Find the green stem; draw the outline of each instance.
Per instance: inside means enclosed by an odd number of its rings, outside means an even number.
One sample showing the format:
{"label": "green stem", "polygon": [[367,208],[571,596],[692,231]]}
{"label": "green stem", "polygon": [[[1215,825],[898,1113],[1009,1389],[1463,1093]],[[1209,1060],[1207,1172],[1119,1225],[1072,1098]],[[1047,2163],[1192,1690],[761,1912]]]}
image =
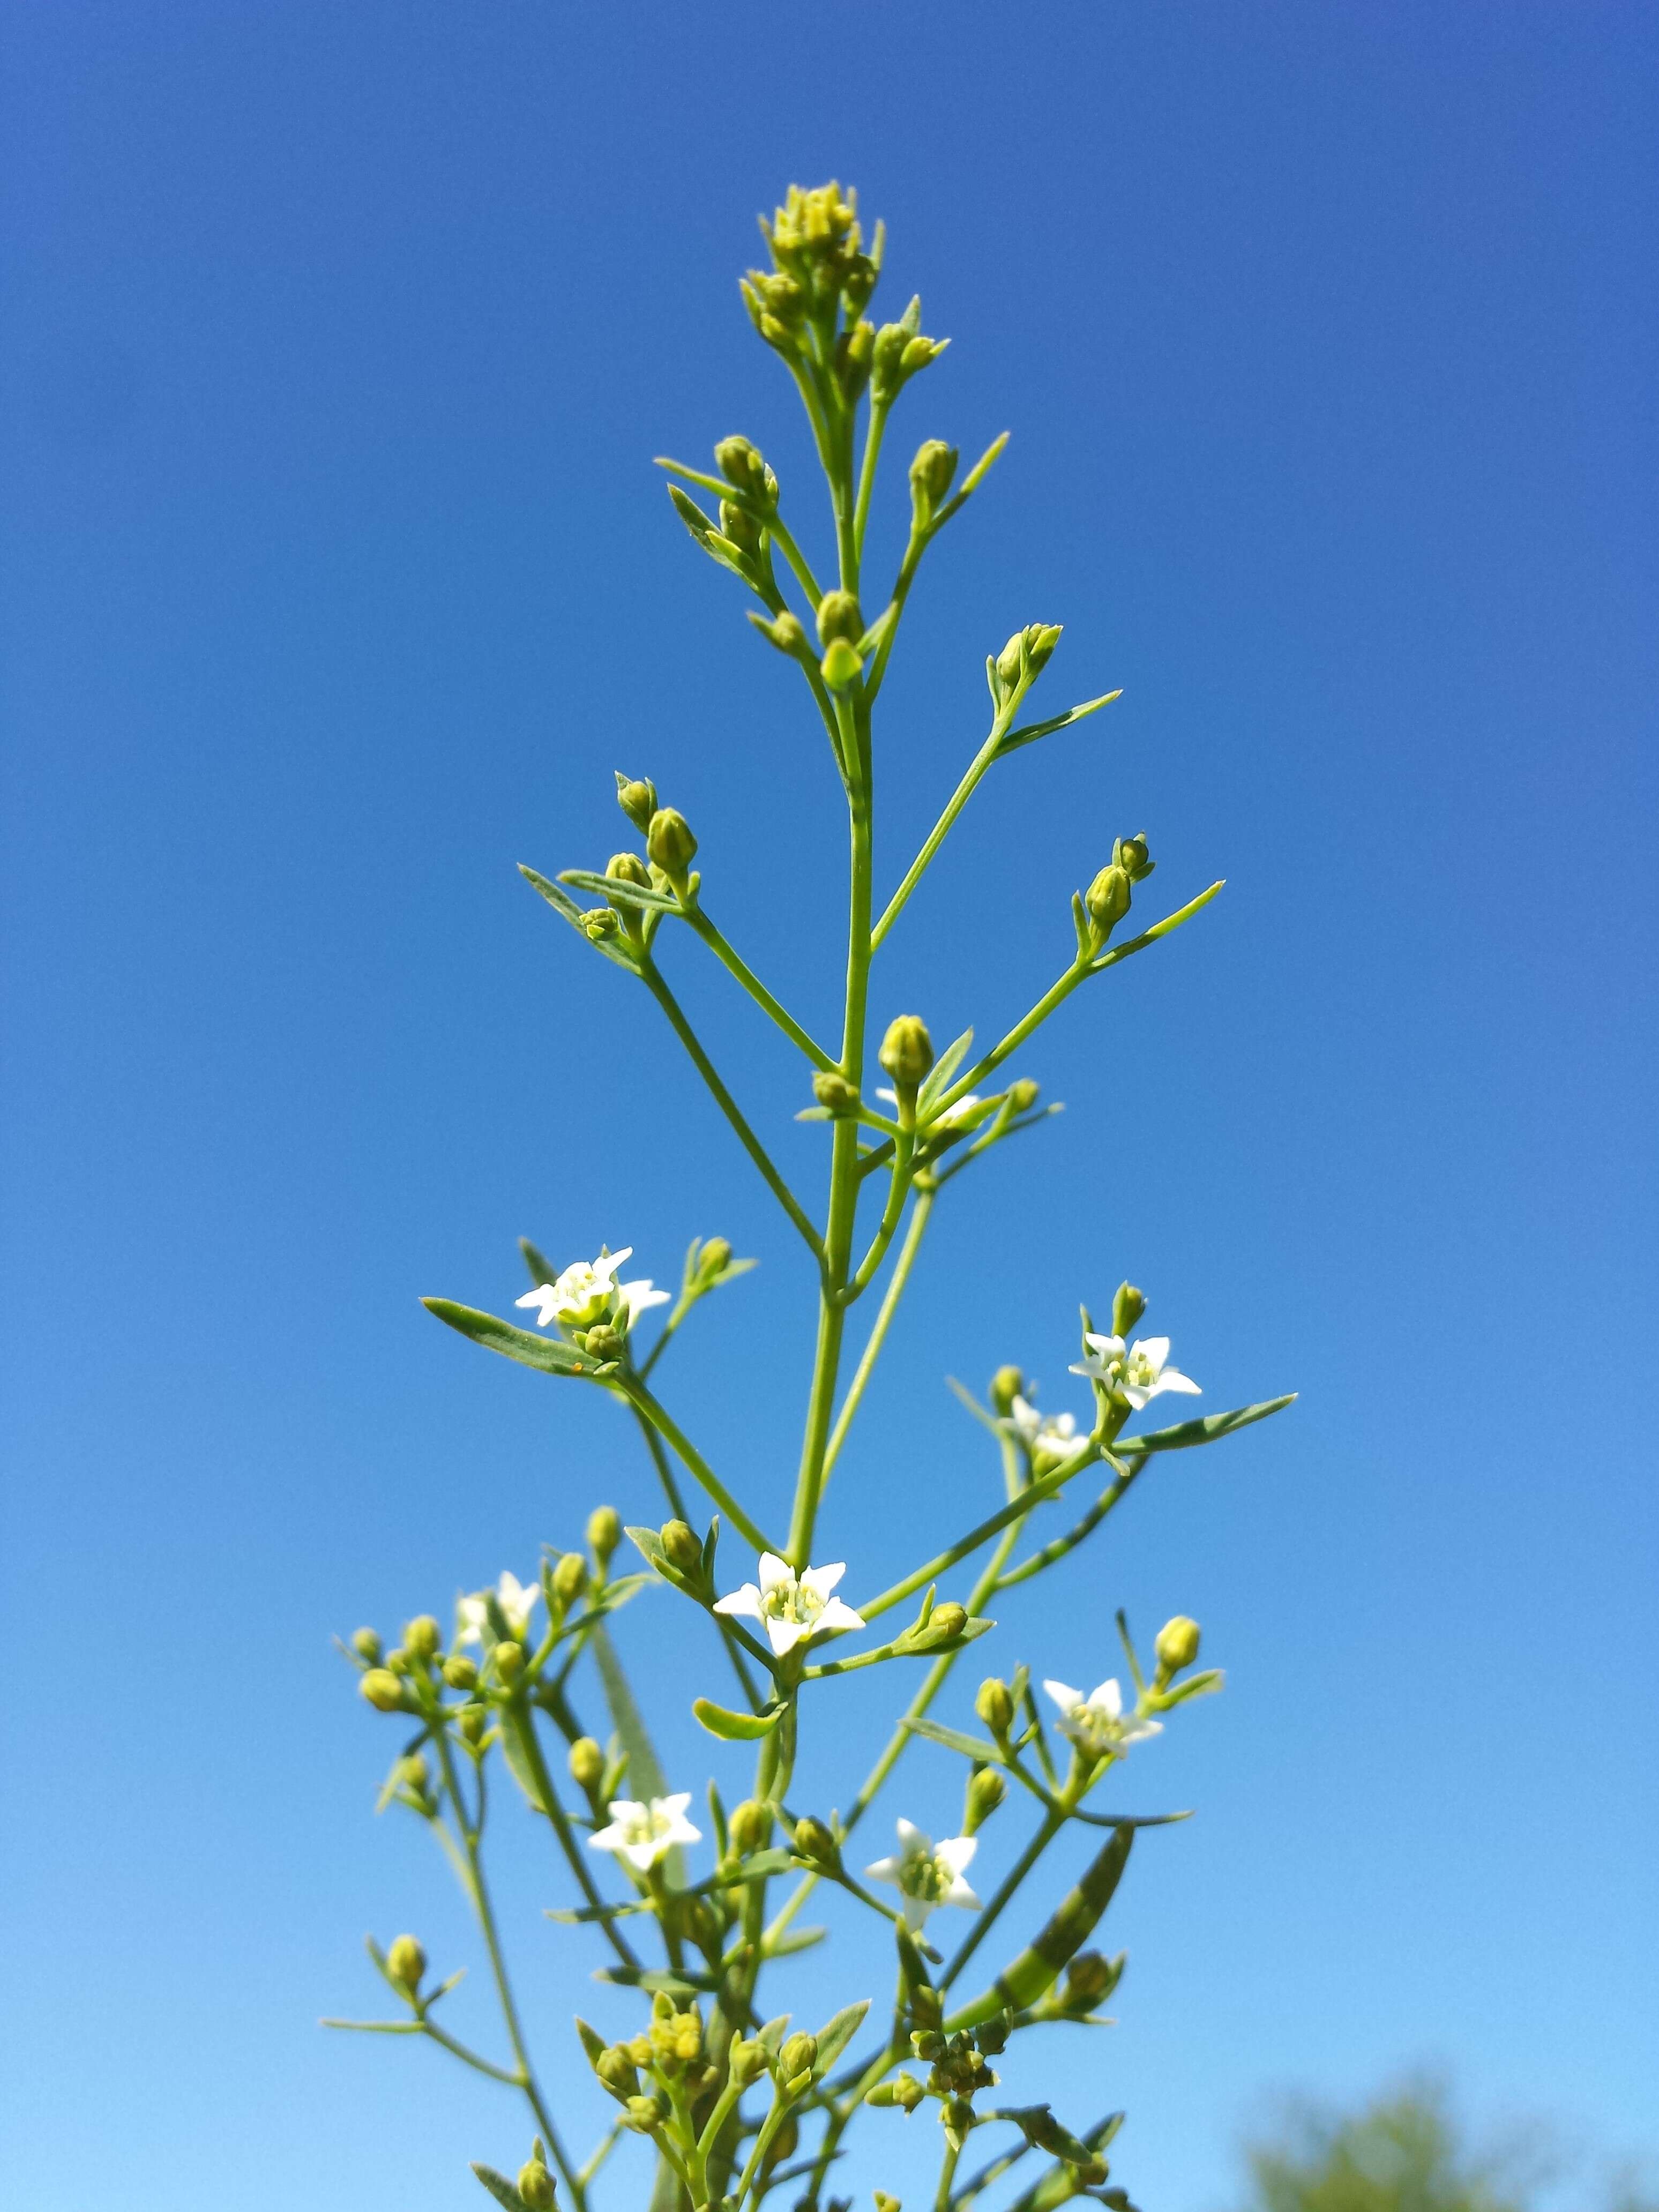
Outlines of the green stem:
{"label": "green stem", "polygon": [[949,2212],[951,2186],[960,2154],[960,2146],[947,2139],[945,2149],[942,2158],[940,2176],[935,2199],[935,2212]]}
{"label": "green stem", "polygon": [[1024,692],[1019,690],[1009,698],[994,719],[989,732],[876,925],[872,936],[872,951],[878,949],[902,910],[946,836],[994,758]]}
{"label": "green stem", "polygon": [[867,1621],[902,1601],[1012,1522],[1023,1521],[1035,1507],[1056,1493],[1098,1455],[1098,1448],[1091,1438],[1060,1468],[1021,1490],[1001,1508],[946,1549],[874,1599],[860,1601],[856,1608]]}
{"label": "green stem", "polygon": [[942,1990],[949,1988],[1065,1822],[1066,1813],[1050,1811],[988,1904],[985,1907],[955,1956],[937,1984]]}
{"label": "green stem", "polygon": [[672,1449],[706,1492],[726,1514],[732,1526],[759,1551],[775,1551],[776,1547],[743,1509],[637,1376],[625,1374],[618,1378],[618,1386]]}
{"label": "green stem", "polygon": [[1071,1531],[1039,1548],[998,1579],[997,1590],[1008,1589],[1039,1573],[1079,1545],[1120,1501],[1144,1468],[1145,1460],[1118,1475]]}
{"label": "green stem", "polygon": [[[629,1406],[640,1428],[674,1518],[684,1520],[687,1516],[660,1438],[639,1406],[629,1399]],[[761,1700],[743,1659],[738,1632],[726,1616],[713,1615],[750,1710],[759,1711]]]}
{"label": "green stem", "polygon": [[866,531],[884,433],[890,405],[878,405],[872,400],[869,410],[862,462],[854,519],[854,538],[856,556],[861,562]]}
{"label": "green stem", "polygon": [[[535,1784],[540,1808],[548,1819],[587,1905],[603,1911],[605,1902],[555,1788],[536,1732],[531,1708],[516,1701],[503,1711],[503,1723],[513,1727],[521,1754]],[[622,1964],[636,1969],[641,1961],[609,1918],[601,1918],[599,1923]]]}
{"label": "green stem", "polygon": [[815,1066],[823,1072],[835,1072],[836,1062],[786,1010],[733,949],[694,896],[681,902],[685,919],[754,1000]]}
{"label": "green stem", "polygon": [[767,519],[766,528],[782,551],[788,564],[799,580],[815,614],[823,597],[823,592],[810,567],[800,552],[796,542],[779,515],[775,514]]}
{"label": "green stem", "polygon": [[919,1192],[908,1228],[875,1321],[832,1429],[824,1454],[823,1477],[827,1483],[884,1345],[886,1334],[905,1290],[930,1218],[935,1194],[931,1191]]}
{"label": "green stem", "polygon": [[913,1127],[903,1127],[896,1139],[889,1191],[880,1221],[866,1254],[847,1285],[843,1302],[849,1304],[858,1298],[873,1280],[896,1233],[910,1188],[915,1139]]}

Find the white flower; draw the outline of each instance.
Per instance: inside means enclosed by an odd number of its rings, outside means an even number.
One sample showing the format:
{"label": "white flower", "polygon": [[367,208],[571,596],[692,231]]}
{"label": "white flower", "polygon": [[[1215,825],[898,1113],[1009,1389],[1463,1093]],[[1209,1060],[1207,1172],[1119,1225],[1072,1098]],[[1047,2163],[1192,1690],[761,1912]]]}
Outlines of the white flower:
{"label": "white flower", "polygon": [[676,1845],[695,1844],[701,1839],[700,1832],[684,1817],[691,1796],[690,1792],[643,1801],[616,1800],[610,1802],[611,1824],[595,1832],[588,1839],[590,1848],[615,1853],[644,1873]]}
{"label": "white flower", "polygon": [[1079,1691],[1054,1680],[1044,1680],[1045,1692],[1061,1708],[1060,1730],[1095,1759],[1122,1755],[1132,1743],[1162,1732],[1162,1723],[1133,1712],[1124,1715],[1121,1689],[1115,1679],[1108,1679],[1084,1698]]}
{"label": "white flower", "polygon": [[832,1593],[846,1571],[842,1562],[809,1569],[797,1577],[787,1561],[767,1552],[759,1556],[759,1584],[747,1583],[715,1602],[715,1613],[753,1619],[763,1625],[775,1655],[781,1656],[804,1640],[865,1626],[863,1619]]}
{"label": "white flower", "polygon": [[921,1930],[931,1911],[943,1904],[974,1910],[980,1909],[981,1900],[963,1876],[977,1849],[977,1838],[963,1836],[943,1840],[938,1844],[905,1819],[896,1823],[901,1847],[900,1852],[868,1866],[865,1871],[871,1879],[896,1885],[902,1895],[904,1923],[912,1932]]}
{"label": "white flower", "polygon": [[[951,1126],[967,1115],[982,1103],[977,1094],[968,1094],[933,1118],[933,1127]],[[899,1104],[896,1091],[887,1088],[879,1088],[876,1094],[878,1098],[888,1103],[896,1111]]]}
{"label": "white flower", "polygon": [[1045,1418],[1024,1396],[1015,1395],[1010,1406],[1009,1419],[1031,1455],[1034,1474],[1040,1474],[1053,1471],[1067,1456],[1077,1442],[1076,1422],[1070,1412]]}
{"label": "white flower", "polygon": [[566,1329],[591,1328],[614,1316],[625,1306],[630,1324],[641,1312],[667,1301],[671,1293],[655,1288],[647,1278],[624,1284],[615,1281],[617,1268],[631,1255],[633,1248],[626,1247],[613,1254],[604,1250],[593,1262],[577,1261],[564,1269],[554,1284],[544,1284],[514,1301],[519,1309],[538,1308],[538,1325],[544,1328],[555,1322]]}
{"label": "white flower", "polygon": [[1111,1392],[1137,1410],[1164,1392],[1200,1395],[1200,1386],[1169,1364],[1170,1339],[1163,1336],[1137,1340],[1127,1348],[1121,1336],[1087,1334],[1085,1340],[1091,1351],[1083,1361],[1073,1365],[1070,1371],[1103,1382]]}
{"label": "white flower", "polygon": [[492,1594],[505,1620],[509,1638],[520,1643],[525,1639],[532,1615],[542,1593],[538,1583],[522,1584],[512,1572],[504,1571],[493,1593],[483,1592],[461,1597],[458,1605],[459,1630],[457,1642],[462,1644],[480,1644],[489,1618],[488,1601]]}

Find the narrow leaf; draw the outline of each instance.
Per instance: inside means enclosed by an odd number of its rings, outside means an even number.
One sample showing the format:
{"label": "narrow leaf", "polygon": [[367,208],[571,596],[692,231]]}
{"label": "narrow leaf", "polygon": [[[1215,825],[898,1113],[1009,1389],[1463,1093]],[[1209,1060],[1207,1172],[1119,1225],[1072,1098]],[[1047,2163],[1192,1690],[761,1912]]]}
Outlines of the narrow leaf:
{"label": "narrow leaf", "polygon": [[508,2212],[526,2212],[524,2201],[515,2185],[494,2168],[480,2162],[472,2162],[471,2169],[482,2185]]}
{"label": "narrow leaf", "polygon": [[[591,1640],[614,1729],[628,1759],[629,1789],[635,1799],[647,1800],[668,1795],[666,1781],[624,1672],[606,1630],[600,1626],[593,1631]],[[671,1887],[684,1887],[684,1851],[676,1844],[663,1861]]]}
{"label": "narrow leaf", "polygon": [[784,1711],[781,1705],[764,1714],[743,1714],[722,1707],[701,1696],[693,1701],[692,1711],[696,1720],[709,1734],[726,1741],[755,1741],[771,1734]]}
{"label": "narrow leaf", "polygon": [[958,1753],[976,1761],[999,1765],[1004,1763],[1002,1753],[994,1743],[925,1719],[906,1717],[902,1724],[911,1732]]}
{"label": "narrow leaf", "polygon": [[1297,1393],[1194,1419],[1136,1437],[1115,1438],[1111,1449],[1116,1456],[1131,1458],[1154,1452],[1186,1448],[1206,1443],[1281,1411],[1295,1402]]}
{"label": "narrow leaf", "polygon": [[530,1239],[522,1237],[518,1240],[520,1251],[529,1273],[532,1287],[555,1284],[558,1279],[558,1272],[540,1250]]}
{"label": "narrow leaf", "polygon": [[918,1121],[925,1117],[927,1110],[948,1086],[973,1042],[974,1032],[971,1026],[949,1045],[935,1062],[918,1091],[916,1107]]}
{"label": "narrow leaf", "polygon": [[581,911],[562,890],[526,864],[519,864],[520,874],[587,944],[629,973],[638,975],[637,963],[629,946],[621,937],[589,938],[582,922]]}
{"label": "narrow leaf", "polygon": [[1073,707],[1056,717],[1017,728],[1006,733],[999,744],[994,758],[1000,759],[1013,750],[1060,730],[1083,719],[1121,696],[1119,690]]}
{"label": "narrow leaf", "polygon": [[426,1297],[421,1302],[436,1318],[474,1341],[523,1365],[551,1374],[592,1376],[600,1372],[600,1364],[587,1358],[562,1340],[535,1335],[498,1317],[447,1299]]}
{"label": "narrow leaf", "polygon": [[817,2070],[822,2075],[830,2068],[860,2027],[870,2008],[869,2000],[863,2000],[848,2006],[836,2014],[817,2033]]}
{"label": "narrow leaf", "polygon": [[572,887],[592,891],[604,899],[641,908],[672,913],[679,911],[677,901],[671,896],[648,887],[586,870],[573,869],[560,871],[559,881]]}

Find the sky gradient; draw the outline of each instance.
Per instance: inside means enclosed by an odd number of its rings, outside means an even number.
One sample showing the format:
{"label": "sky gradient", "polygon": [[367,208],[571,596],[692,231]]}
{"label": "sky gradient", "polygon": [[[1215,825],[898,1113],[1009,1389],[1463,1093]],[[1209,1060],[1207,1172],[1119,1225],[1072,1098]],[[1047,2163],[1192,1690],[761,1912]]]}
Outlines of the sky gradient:
{"label": "sky gradient", "polygon": [[[648,464],[741,428],[773,459],[798,513],[809,459],[788,382],[753,337],[734,290],[756,215],[792,181],[850,180],[890,231],[884,301],[954,343],[905,398],[873,544],[891,556],[915,443],[1008,453],[918,586],[884,715],[879,868],[892,881],[982,733],[984,653],[1037,619],[1066,625],[1040,697],[1124,696],[1082,728],[1020,754],[987,787],[883,957],[876,1012],[921,1010],[939,1039],[1017,1017],[1069,956],[1068,899],[1127,831],[1159,862],[1154,912],[1221,876],[1227,890],[1176,939],[1092,988],[1022,1059],[1067,1113],[957,1187],[830,1498],[823,1543],[878,1587],[994,1492],[981,1439],[944,1387],[1006,1359],[1080,1411],[1066,1366],[1079,1297],[1102,1307],[1126,1273],[1213,1409],[1291,1388],[1282,1420],[1159,1472],[1107,1544],[1006,1619],[1006,1659],[1087,1685],[1112,1669],[1111,1608],[1201,1620],[1230,1683],[1131,1759],[1134,1806],[1196,1805],[1200,1817],[1146,1839],[1113,1914],[1130,1966],[1109,2039],[1052,2048],[1055,2100],[1072,2116],[1127,2104],[1117,2174],[1149,2212],[1221,2212],[1236,2194],[1236,2144],[1291,2087],[1358,2095],[1413,2064],[1441,2063],[1478,2115],[1547,2120],[1595,2156],[1659,2159],[1654,1591],[1659,1537],[1644,1407],[1652,1396],[1655,1167],[1656,18],[1632,5],[961,5],[845,1],[823,18],[776,9],[437,3],[13,5],[1,85],[5,732],[4,1575],[15,1668],[1,1829],[0,2193],[31,2212],[428,2212],[479,2203],[468,2159],[523,2154],[517,2114],[434,2052],[333,2039],[317,2015],[372,2007],[359,1945],[415,1928],[448,1968],[474,1954],[447,1876],[414,1823],[371,1815],[388,1731],[356,1698],[331,1635],[391,1629],[574,1538],[588,1504],[657,1518],[647,1469],[614,1410],[470,1349],[421,1312],[419,1293],[501,1309],[521,1287],[514,1243],[632,1245],[660,1280],[693,1235],[723,1232],[762,1267],[677,1349],[675,1404],[750,1495],[785,1494],[797,1441],[811,1284],[781,1220],[642,1003],[549,916],[513,864],[597,866],[623,841],[611,771],[652,775],[702,841],[701,866],[733,929],[805,1019],[828,1028],[835,990],[842,832],[823,744],[738,592],[694,551]],[[506,1821],[505,1890],[549,2072],[573,2007],[627,2018],[540,1909],[566,1900],[526,1818]],[[782,1157],[805,1182],[822,1157],[787,1052],[682,951],[686,1000]],[[653,1676],[667,1596],[645,1599],[626,1645],[680,1788],[709,1770],[678,1665]],[[866,1684],[821,1751],[823,1802],[846,1802],[884,1707]],[[949,1832],[957,1774],[922,1754],[892,1811]]]}

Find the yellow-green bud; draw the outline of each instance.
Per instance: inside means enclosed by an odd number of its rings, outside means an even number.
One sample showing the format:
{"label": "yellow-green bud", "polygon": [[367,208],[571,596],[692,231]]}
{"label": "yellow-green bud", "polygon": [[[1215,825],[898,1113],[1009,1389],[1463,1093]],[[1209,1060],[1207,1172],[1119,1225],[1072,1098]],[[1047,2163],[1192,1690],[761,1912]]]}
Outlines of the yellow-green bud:
{"label": "yellow-green bud", "polygon": [[793,1831],[794,1847],[799,1855],[811,1863],[831,1869],[839,1865],[839,1851],[833,1834],[823,1822],[810,1814],[798,1821]]}
{"label": "yellow-green bud", "polygon": [[617,803],[631,823],[642,833],[647,830],[658,803],[655,784],[647,779],[629,779],[621,771],[616,771]]}
{"label": "yellow-green bud", "polygon": [[1164,1625],[1156,1638],[1155,1650],[1160,1675],[1166,1679],[1192,1665],[1199,1656],[1201,1637],[1200,1626],[1188,1616],[1175,1616]]}
{"label": "yellow-green bud", "polygon": [[1131,908],[1131,888],[1129,877],[1121,867],[1112,864],[1100,870],[1085,896],[1085,904],[1091,918],[1102,935],[1108,934]]}
{"label": "yellow-green bud", "polygon": [[372,1667],[381,1660],[383,1650],[382,1640],[378,1632],[372,1628],[365,1626],[355,1631],[350,1639],[352,1648],[357,1656]]}
{"label": "yellow-green bud", "polygon": [[559,1607],[568,1608],[581,1594],[587,1582],[587,1564],[580,1553],[563,1553],[552,1571],[551,1584],[554,1596]]}
{"label": "yellow-green bud", "polygon": [[664,1523],[659,1534],[664,1553],[670,1565],[684,1576],[700,1575],[702,1564],[702,1544],[690,1526],[682,1520],[674,1519]]}
{"label": "yellow-green bud", "polygon": [[750,2086],[768,2071],[768,2053],[757,2039],[746,2040],[740,2036],[734,2036],[728,2048],[727,2063],[731,2078],[740,2088]]}
{"label": "yellow-green bud", "polygon": [[614,1507],[602,1504],[590,1515],[586,1529],[586,1537],[592,1553],[602,1569],[619,1546],[623,1532],[619,1516]]}
{"label": "yellow-green bud", "polygon": [[526,1656],[522,1647],[516,1640],[504,1640],[495,1646],[494,1657],[497,1676],[502,1683],[509,1686],[519,1679],[524,1670]]}
{"label": "yellow-green bud", "polygon": [[1111,1961],[1097,1951],[1079,1952],[1068,1965],[1062,2001],[1068,2008],[1085,2010],[1114,1987],[1117,1976]]}
{"label": "yellow-green bud", "polygon": [[793,659],[811,658],[811,651],[805,628],[793,611],[786,609],[769,622],[757,614],[750,614],[757,628],[777,650]]}
{"label": "yellow-green bud", "polygon": [[769,471],[761,453],[745,436],[733,435],[720,441],[713,450],[720,472],[737,489],[764,501],[775,495],[775,485],[769,485]]}
{"label": "yellow-green bud", "polygon": [[698,1253],[696,1267],[696,1279],[701,1287],[709,1287],[719,1281],[731,1264],[733,1251],[729,1240],[721,1236],[708,1239]]}
{"label": "yellow-green bud", "polygon": [[385,1666],[395,1675],[401,1677],[410,1673],[411,1663],[409,1654],[400,1645],[393,1648],[386,1655]]}
{"label": "yellow-green bud", "polygon": [[826,685],[833,691],[844,690],[857,680],[862,671],[862,661],[856,647],[847,640],[837,638],[830,645],[820,663],[820,672]]}
{"label": "yellow-green bud", "polygon": [[424,1795],[430,1778],[430,1769],[423,1754],[416,1753],[404,1757],[398,1763],[398,1779],[402,1785],[417,1795]]}
{"label": "yellow-green bud", "polygon": [[653,2133],[662,2126],[667,2110],[665,2100],[643,2094],[628,2096],[625,2101],[626,2124],[634,2132]]}
{"label": "yellow-green bud", "polygon": [[459,1717],[457,1725],[463,1740],[471,1745],[476,1746],[484,1735],[488,1723],[488,1716],[483,1705],[473,1704],[464,1708]]}
{"label": "yellow-green bud", "polygon": [[956,1601],[947,1601],[935,1606],[928,1619],[927,1627],[929,1633],[940,1639],[949,1639],[960,1634],[969,1618],[966,1608]]}
{"label": "yellow-green bud", "polygon": [[611,879],[629,883],[640,887],[649,888],[651,880],[648,867],[636,854],[625,852],[613,855],[607,863],[605,874]]}
{"label": "yellow-green bud", "polygon": [[386,1668],[372,1668],[362,1677],[359,1686],[360,1694],[379,1711],[390,1712],[401,1710],[404,1701],[404,1690],[397,1676]]}
{"label": "yellow-green bud", "polygon": [[929,365],[948,345],[949,340],[938,340],[919,334],[910,338],[900,358],[900,368],[906,378]]}
{"label": "yellow-green bud", "polygon": [[581,1736],[570,1746],[568,1756],[568,1771],[574,1781],[586,1792],[597,1786],[605,1771],[605,1755],[599,1744],[592,1737]]}
{"label": "yellow-green bud", "polygon": [[999,1677],[983,1680],[976,1694],[975,1708],[978,1717],[999,1741],[1006,1737],[1012,1727],[1014,1716],[1013,1698],[1008,1684]]}
{"label": "yellow-green bud", "polygon": [[580,918],[580,927],[590,941],[597,943],[614,935],[619,925],[619,916],[614,908],[605,906],[584,910]]}
{"label": "yellow-green bud", "polygon": [[817,2056],[817,2037],[807,2032],[795,2032],[786,2039],[780,2051],[778,2069],[781,2079],[787,2083],[802,2073],[811,2071],[816,2065]]}
{"label": "yellow-green bud", "polygon": [[859,1105],[859,1092],[840,1073],[831,1071],[820,1071],[812,1077],[812,1087],[816,1101],[834,1115],[840,1116],[854,1112]]}
{"label": "yellow-green bud", "polygon": [[432,1615],[422,1615],[410,1621],[404,1630],[404,1647],[414,1659],[428,1660],[436,1655],[441,1645],[441,1632],[439,1623]]}
{"label": "yellow-green bud", "polygon": [[938,440],[928,440],[921,446],[910,466],[909,476],[915,505],[927,516],[946,496],[959,461],[959,451]]}
{"label": "yellow-green bud", "polygon": [[874,325],[861,319],[845,332],[836,344],[836,369],[843,392],[848,400],[855,400],[869,382],[875,337]]}
{"label": "yellow-green bud", "polygon": [[902,359],[912,334],[902,323],[891,323],[882,325],[876,334],[872,353],[872,381],[874,398],[882,403],[895,395],[903,380]]}
{"label": "yellow-green bud", "polygon": [[450,1687],[461,1691],[469,1691],[475,1686],[477,1680],[477,1665],[471,1656],[456,1653],[445,1661],[443,1670],[444,1680]]}
{"label": "yellow-green bud", "polygon": [[878,1054],[880,1065],[892,1078],[899,1093],[914,1092],[933,1066],[934,1055],[929,1034],[920,1016],[906,1015],[896,1018],[887,1028]]}
{"label": "yellow-green bud", "polygon": [[1114,1297],[1112,1319],[1114,1334],[1127,1338],[1145,1314],[1146,1302],[1143,1292],[1126,1280],[1121,1284]]}
{"label": "yellow-green bud", "polygon": [[890,2081],[880,2085],[866,2095],[866,2103],[873,2106],[899,2107],[908,2115],[915,2111],[925,2100],[927,2092],[921,2081],[913,2075],[902,2072]]}
{"label": "yellow-green bud", "polygon": [[1006,1778],[998,1769],[985,1766],[975,1773],[969,1786],[964,1816],[964,1832],[971,1837],[980,1826],[1005,1801],[1007,1792]]}
{"label": "yellow-green bud", "polygon": [[750,1799],[741,1802],[732,1811],[728,1824],[728,1838],[732,1850],[740,1856],[747,1856],[764,1848],[772,1834],[774,1816],[771,1806],[765,1802]]}
{"label": "yellow-green bud", "polygon": [[629,2045],[617,2045],[605,2049],[594,2063],[594,2070],[602,2085],[620,2100],[625,2100],[637,2094],[639,2087],[637,2070]]}
{"label": "yellow-green bud", "polygon": [[578,1335],[577,1342],[592,1358],[601,1362],[618,1359],[625,1350],[626,1333],[609,1322],[603,1322]]}
{"label": "yellow-green bud", "polygon": [[1024,1395],[1025,1382],[1022,1370],[1015,1365],[1006,1364],[999,1368],[991,1378],[988,1393],[994,1410],[1000,1415],[1006,1416],[1010,1413],[1014,1399]]}
{"label": "yellow-green bud", "polygon": [[405,1934],[397,1937],[388,1948],[386,1955],[386,1969],[392,1980],[412,1994],[417,1991],[426,1971],[427,1959],[422,1947],[414,1936]]}
{"label": "yellow-green bud", "polygon": [[764,526],[750,510],[734,501],[722,500],[719,512],[721,534],[741,552],[750,556],[758,554]]}
{"label": "yellow-green bud", "polygon": [[659,808],[651,817],[647,841],[647,855],[673,882],[683,878],[697,851],[697,842],[683,816],[672,808]]}
{"label": "yellow-green bud", "polygon": [[1028,1079],[1018,1079],[1011,1085],[1007,1095],[1015,1114],[1024,1114],[1034,1106],[1040,1094],[1040,1085]]}
{"label": "yellow-green bud", "polygon": [[1117,841],[1114,852],[1114,860],[1135,881],[1152,871],[1152,865],[1145,833],[1136,833],[1133,837]]}
{"label": "yellow-green bud", "polygon": [[878,2189],[873,2192],[876,2212],[902,2212],[902,2201]]}
{"label": "yellow-green bud", "polygon": [[521,2168],[517,2178],[518,2193],[528,2212],[551,2212],[556,2203],[556,2189],[550,2170],[539,2158],[534,2158]]}
{"label": "yellow-green bud", "polygon": [[826,648],[837,638],[855,645],[863,634],[864,622],[857,599],[853,593],[841,589],[832,589],[823,594],[817,609],[817,623],[820,641]]}

